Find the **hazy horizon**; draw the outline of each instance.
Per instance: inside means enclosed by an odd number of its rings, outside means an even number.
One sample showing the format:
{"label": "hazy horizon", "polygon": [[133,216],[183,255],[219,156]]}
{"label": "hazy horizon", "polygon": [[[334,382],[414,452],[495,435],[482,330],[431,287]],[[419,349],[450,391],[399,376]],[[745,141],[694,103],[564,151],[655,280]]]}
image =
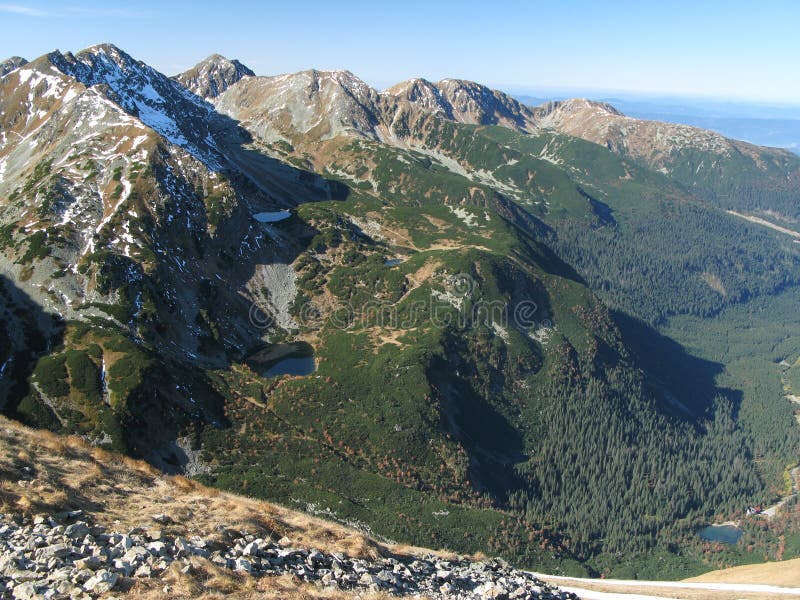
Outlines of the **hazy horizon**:
{"label": "hazy horizon", "polygon": [[755,10],[743,2],[673,3],[669,6],[643,6],[627,0],[604,6],[584,0],[575,0],[561,4],[501,2],[488,6],[475,2],[424,3],[414,0],[398,5],[376,7],[358,0],[340,3],[295,2],[290,5],[238,2],[223,6],[206,2],[161,3],[145,0],[135,4],[89,0],[66,6],[56,1],[20,1],[0,4],[4,23],[0,57],[19,55],[30,60],[55,49],[77,51],[100,42],[111,42],[170,76],[182,71],[215,52],[241,60],[259,74],[294,72],[309,68],[348,69],[377,88],[416,76],[436,80],[448,77],[470,79],[519,94],[523,90],[571,90],[594,96],[613,94],[755,102],[777,105],[800,105],[800,79],[785,76],[795,71],[794,58],[800,54],[800,42],[792,29],[800,17],[800,4],[775,0]]}

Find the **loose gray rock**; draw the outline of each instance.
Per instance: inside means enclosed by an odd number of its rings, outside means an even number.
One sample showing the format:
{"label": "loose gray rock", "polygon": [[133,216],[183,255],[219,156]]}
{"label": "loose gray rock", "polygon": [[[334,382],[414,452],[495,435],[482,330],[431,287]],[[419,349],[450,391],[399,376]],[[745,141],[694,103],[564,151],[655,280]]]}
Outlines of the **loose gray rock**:
{"label": "loose gray rock", "polygon": [[58,543],[43,548],[37,551],[37,553],[39,560],[46,560],[55,557],[60,558],[64,558],[70,554],[71,550],[69,545],[62,543]]}
{"label": "loose gray rock", "polygon": [[82,522],[77,522],[65,528],[64,535],[73,540],[80,540],[82,539],[91,533],[88,525]]}
{"label": "loose gray rock", "polygon": [[[391,558],[371,560],[352,559],[339,554],[293,547],[288,537],[277,542],[234,532],[228,545],[212,544],[196,534],[187,540],[140,527],[126,533],[106,531],[103,527],[82,521],[63,526],[47,515],[39,515],[31,522],[20,524],[0,513],[0,598],[26,599],[53,598],[95,598],[116,588],[122,578],[156,578],[174,563],[182,573],[191,573],[191,556],[204,556],[221,567],[258,577],[291,574],[298,579],[332,589],[387,592],[399,596],[422,596],[437,600],[473,600],[488,598],[500,600],[563,600],[576,598],[496,559],[484,562],[473,562],[463,559],[449,561],[431,557],[405,561]],[[170,518],[160,514],[156,520],[167,522]]]}
{"label": "loose gray rock", "polygon": [[19,585],[14,588],[13,593],[13,598],[17,600],[31,600],[36,597],[37,593],[36,587],[32,582],[27,582]]}
{"label": "loose gray rock", "polygon": [[105,593],[114,588],[119,578],[119,574],[116,572],[106,570],[102,570],[85,582],[83,586],[85,590],[100,594]]}

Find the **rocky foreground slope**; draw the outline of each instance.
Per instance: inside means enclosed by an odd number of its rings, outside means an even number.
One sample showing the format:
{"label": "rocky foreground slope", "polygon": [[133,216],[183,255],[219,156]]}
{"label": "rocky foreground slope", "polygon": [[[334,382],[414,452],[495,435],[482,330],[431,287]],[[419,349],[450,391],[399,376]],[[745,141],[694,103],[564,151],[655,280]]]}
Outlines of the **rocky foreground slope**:
{"label": "rocky foreground slope", "polygon": [[574,598],[524,572],[515,570],[500,560],[477,560],[381,545],[352,530],[332,526],[274,506],[210,490],[181,478],[164,477],[147,465],[94,449],[77,438],[64,438],[31,430],[2,418],[0,428],[0,597],[26,600],[37,598],[90,598],[111,592],[145,596],[196,597],[201,585],[208,595],[223,594],[229,597],[276,594],[280,598],[302,593],[304,597],[347,597],[372,593],[432,598]]}

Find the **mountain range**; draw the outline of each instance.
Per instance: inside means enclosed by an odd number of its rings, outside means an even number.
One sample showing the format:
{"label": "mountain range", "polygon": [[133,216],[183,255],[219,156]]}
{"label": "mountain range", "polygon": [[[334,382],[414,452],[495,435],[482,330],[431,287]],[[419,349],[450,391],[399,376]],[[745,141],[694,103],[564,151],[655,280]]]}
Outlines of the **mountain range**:
{"label": "mountain range", "polygon": [[[715,347],[717,328],[784,312],[799,283],[800,157],[687,126],[631,119],[607,104],[576,99],[532,107],[472,81],[411,79],[379,92],[348,71],[315,71],[261,78],[237,61],[214,55],[184,73],[169,78],[108,43],[73,54],[56,51],[29,62],[14,57],[0,65],[0,272],[3,302],[0,324],[0,409],[31,425],[74,434],[221,488],[292,505],[394,541],[496,553],[537,570],[633,576],[688,576],[750,555],[800,552],[778,541],[793,525],[778,519],[765,534],[753,522],[750,554],[713,553],[694,534],[696,528],[786,493],[786,466],[797,463],[800,435],[789,399],[798,349],[767,327],[747,363],[730,337]],[[691,352],[687,347],[690,330],[707,333]]]}

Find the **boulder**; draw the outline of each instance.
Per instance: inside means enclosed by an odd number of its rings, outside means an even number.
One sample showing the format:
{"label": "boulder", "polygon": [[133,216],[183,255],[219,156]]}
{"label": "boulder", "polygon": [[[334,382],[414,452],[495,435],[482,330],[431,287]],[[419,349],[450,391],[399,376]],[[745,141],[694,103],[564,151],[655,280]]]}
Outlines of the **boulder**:
{"label": "boulder", "polygon": [[65,528],[64,535],[71,539],[76,541],[81,540],[88,535],[92,534],[91,533],[90,529],[86,523],[82,522],[77,522],[70,525]]}
{"label": "boulder", "polygon": [[15,600],[33,600],[37,595],[37,590],[35,585],[31,582],[27,582],[19,584],[15,587],[13,591],[12,596]]}
{"label": "boulder", "polygon": [[119,579],[119,575],[115,572],[107,570],[99,571],[82,585],[85,590],[100,594],[105,593],[113,589]]}
{"label": "boulder", "polygon": [[85,558],[78,559],[74,563],[75,568],[81,570],[85,569],[92,570],[96,570],[102,566],[104,562],[100,557],[92,555]]}
{"label": "boulder", "polygon": [[62,543],[58,543],[40,549],[36,552],[38,560],[46,560],[54,557],[61,558],[67,557],[71,553],[71,548],[69,545]]}

